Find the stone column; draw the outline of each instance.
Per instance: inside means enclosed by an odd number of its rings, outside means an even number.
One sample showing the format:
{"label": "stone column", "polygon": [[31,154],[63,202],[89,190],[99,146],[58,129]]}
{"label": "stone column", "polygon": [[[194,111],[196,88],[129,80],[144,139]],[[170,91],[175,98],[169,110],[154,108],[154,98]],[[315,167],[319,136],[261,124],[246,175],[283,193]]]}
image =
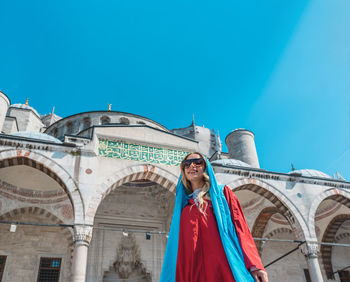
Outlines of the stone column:
{"label": "stone column", "polygon": [[72,271],[72,275],[71,282],[86,282],[86,268],[87,264],[88,248],[91,240],[92,232],[92,226],[76,225],[74,228],[74,249],[73,258]]}
{"label": "stone column", "polygon": [[322,275],[318,259],[318,245],[314,243],[306,243],[301,246],[301,250],[303,254],[304,254],[307,261],[309,272],[311,279],[312,282],[322,282],[324,281]]}

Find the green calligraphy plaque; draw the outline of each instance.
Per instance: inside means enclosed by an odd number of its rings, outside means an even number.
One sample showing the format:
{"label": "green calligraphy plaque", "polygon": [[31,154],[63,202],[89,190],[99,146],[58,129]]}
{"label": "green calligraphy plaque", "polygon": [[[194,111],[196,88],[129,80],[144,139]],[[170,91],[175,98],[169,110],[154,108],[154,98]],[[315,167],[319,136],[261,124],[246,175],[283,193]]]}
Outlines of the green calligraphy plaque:
{"label": "green calligraphy plaque", "polygon": [[170,165],[175,166],[179,166],[182,160],[188,153],[184,151],[178,150],[161,148],[143,145],[136,144],[132,144],[121,141],[114,141],[103,139],[99,139],[99,144],[98,149],[99,155],[103,157],[119,159],[126,160],[131,160],[145,162],[150,163]]}

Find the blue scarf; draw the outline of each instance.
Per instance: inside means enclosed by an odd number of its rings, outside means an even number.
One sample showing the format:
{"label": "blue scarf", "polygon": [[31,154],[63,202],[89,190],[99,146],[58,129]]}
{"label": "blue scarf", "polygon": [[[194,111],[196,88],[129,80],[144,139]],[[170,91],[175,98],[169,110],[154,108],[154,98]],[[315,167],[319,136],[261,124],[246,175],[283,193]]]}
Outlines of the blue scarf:
{"label": "blue scarf", "polygon": [[[206,159],[207,167],[206,171],[210,178],[211,184],[209,192],[221,239],[230,267],[236,282],[254,282],[254,279],[246,268],[241,248],[236,233],[234,224],[232,222],[230,211],[225,197],[223,193],[223,185],[218,185],[212,168],[209,161]],[[180,176],[176,190],[176,195],[174,211],[171,224],[161,275],[160,282],[175,282],[177,257],[181,212],[185,205],[187,204],[190,197],[187,195]]]}

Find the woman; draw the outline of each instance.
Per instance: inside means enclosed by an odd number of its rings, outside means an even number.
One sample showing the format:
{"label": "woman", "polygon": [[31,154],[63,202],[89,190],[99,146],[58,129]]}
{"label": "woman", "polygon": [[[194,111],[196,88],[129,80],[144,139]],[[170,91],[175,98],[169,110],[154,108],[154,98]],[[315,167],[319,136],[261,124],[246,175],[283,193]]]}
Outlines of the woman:
{"label": "woman", "polygon": [[262,264],[241,208],[237,198],[229,188],[217,185],[216,179],[210,164],[202,154],[196,152],[186,156],[181,164],[181,175],[177,186],[175,206],[160,281],[183,282],[229,282],[233,281],[242,282],[259,281],[268,282],[267,276]]}

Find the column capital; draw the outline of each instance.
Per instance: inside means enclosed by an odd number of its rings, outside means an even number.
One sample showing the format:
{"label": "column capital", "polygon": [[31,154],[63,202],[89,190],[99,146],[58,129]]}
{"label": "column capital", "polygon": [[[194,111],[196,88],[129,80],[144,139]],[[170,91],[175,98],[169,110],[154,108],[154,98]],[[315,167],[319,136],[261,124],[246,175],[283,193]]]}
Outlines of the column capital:
{"label": "column capital", "polygon": [[304,257],[311,258],[317,258],[318,256],[319,247],[317,243],[309,242],[307,242],[301,246],[300,245],[301,252],[306,256]]}
{"label": "column capital", "polygon": [[74,244],[77,245],[84,245],[89,246],[92,236],[92,232],[93,228],[92,226],[80,225],[75,225],[74,228]]}

